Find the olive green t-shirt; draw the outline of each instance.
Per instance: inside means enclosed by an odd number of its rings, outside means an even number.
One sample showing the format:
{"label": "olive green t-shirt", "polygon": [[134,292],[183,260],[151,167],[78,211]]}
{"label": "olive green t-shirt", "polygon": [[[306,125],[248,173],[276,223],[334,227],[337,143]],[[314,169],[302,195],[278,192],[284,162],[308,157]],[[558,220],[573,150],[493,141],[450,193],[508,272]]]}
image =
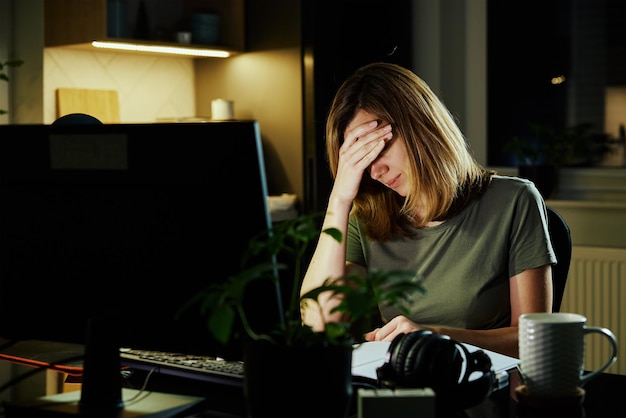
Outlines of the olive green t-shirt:
{"label": "olive green t-shirt", "polygon": [[[413,270],[422,277],[427,295],[416,294],[408,318],[424,325],[435,325],[473,329],[489,329],[508,326],[511,318],[509,290],[509,278],[525,270],[556,262],[556,257],[550,242],[544,201],[532,182],[516,177],[495,176],[481,199],[474,200],[460,213],[438,226],[418,230],[415,238],[407,238],[386,242],[376,242],[366,239],[362,232],[361,225],[354,217],[350,218],[347,240],[347,260],[371,269],[396,270]],[[383,321],[387,321],[401,313],[396,309],[380,306]]]}

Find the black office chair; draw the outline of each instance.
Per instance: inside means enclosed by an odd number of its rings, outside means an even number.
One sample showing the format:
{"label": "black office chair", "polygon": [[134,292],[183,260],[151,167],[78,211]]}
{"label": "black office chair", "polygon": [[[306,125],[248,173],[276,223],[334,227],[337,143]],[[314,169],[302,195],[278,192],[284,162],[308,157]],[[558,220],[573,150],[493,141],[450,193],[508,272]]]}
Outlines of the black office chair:
{"label": "black office chair", "polygon": [[553,288],[553,312],[559,312],[564,294],[566,284],[571,260],[572,250],[572,246],[571,235],[569,227],[560,214],[553,208],[547,206],[548,220],[548,227],[552,244],[557,257],[557,264],[552,266]]}
{"label": "black office chair", "polygon": [[53,121],[51,125],[86,125],[103,124],[100,120],[93,116],[87,114],[81,113],[71,113],[62,116]]}

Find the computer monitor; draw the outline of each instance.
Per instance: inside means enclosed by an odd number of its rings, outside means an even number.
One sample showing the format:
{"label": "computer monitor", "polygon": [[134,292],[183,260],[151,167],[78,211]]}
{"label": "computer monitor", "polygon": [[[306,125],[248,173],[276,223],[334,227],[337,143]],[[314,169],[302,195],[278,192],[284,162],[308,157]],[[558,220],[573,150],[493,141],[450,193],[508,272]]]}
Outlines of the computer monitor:
{"label": "computer monitor", "polygon": [[[115,321],[119,346],[153,350],[236,357],[240,355],[239,341],[224,347],[209,335],[203,319],[196,310],[189,310],[177,320],[175,315],[193,295],[211,282],[222,281],[239,270],[241,258],[251,237],[271,227],[262,146],[258,123],[254,121],[226,121],[220,122],[92,125],[0,125],[0,336],[12,340],[30,339],[85,343],[89,318],[104,316]],[[256,295],[247,302],[257,320],[274,320],[276,303],[269,289],[265,295]]]}

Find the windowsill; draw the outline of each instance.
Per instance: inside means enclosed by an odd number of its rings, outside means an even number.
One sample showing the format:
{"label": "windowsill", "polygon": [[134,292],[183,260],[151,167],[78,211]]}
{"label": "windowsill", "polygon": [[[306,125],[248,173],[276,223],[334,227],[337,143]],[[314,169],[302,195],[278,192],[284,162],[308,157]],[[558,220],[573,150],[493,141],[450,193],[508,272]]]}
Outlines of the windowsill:
{"label": "windowsill", "polygon": [[[626,168],[620,167],[562,167],[559,172],[559,181],[555,191],[549,200],[562,202],[571,201],[570,205],[580,205],[583,201],[587,205],[597,205],[594,207],[604,207],[609,206],[619,208],[626,208]],[[517,167],[489,167],[496,170],[499,174],[516,176],[518,172]]]}

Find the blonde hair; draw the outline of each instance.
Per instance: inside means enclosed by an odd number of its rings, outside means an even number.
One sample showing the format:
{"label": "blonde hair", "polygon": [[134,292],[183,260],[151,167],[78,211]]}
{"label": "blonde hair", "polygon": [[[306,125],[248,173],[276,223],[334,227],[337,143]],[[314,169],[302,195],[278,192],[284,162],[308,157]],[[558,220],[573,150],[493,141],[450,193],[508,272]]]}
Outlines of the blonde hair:
{"label": "blonde hair", "polygon": [[339,148],[344,140],[344,132],[358,110],[362,109],[391,124],[393,128],[394,139],[404,142],[410,166],[408,191],[405,198],[364,173],[359,192],[354,202],[353,212],[366,226],[366,234],[374,240],[384,241],[394,237],[415,235],[415,228],[420,228],[431,221],[448,219],[467,205],[470,199],[483,193],[493,174],[478,164],[470,152],[465,138],[448,109],[421,78],[407,69],[391,63],[373,63],[360,68],[347,79],[339,88],[330,107],[326,125],[326,150],[332,177],[336,177],[339,157]]}

